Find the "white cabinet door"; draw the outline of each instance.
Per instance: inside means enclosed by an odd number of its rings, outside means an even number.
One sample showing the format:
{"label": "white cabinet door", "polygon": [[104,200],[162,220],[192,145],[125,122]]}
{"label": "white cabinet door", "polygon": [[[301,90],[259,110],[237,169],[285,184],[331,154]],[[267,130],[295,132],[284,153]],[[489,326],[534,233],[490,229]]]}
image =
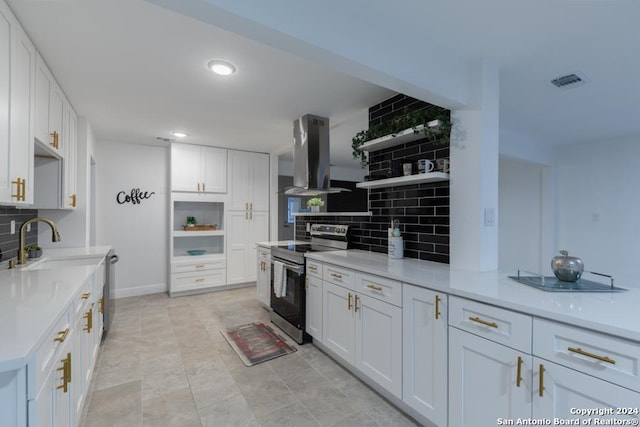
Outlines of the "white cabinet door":
{"label": "white cabinet door", "polygon": [[251,170],[253,166],[251,153],[241,151],[229,150],[228,155],[228,182],[229,190],[228,209],[237,211],[242,210],[249,210],[249,206],[252,196],[251,180],[252,176]]}
{"label": "white cabinet door", "polygon": [[306,304],[305,327],[306,332],[319,342],[323,342],[322,330],[323,312],[323,283],[321,279],[311,276],[307,274],[306,279]]}
{"label": "white cabinet door", "polygon": [[[506,419],[529,418],[532,412],[531,398],[532,394],[531,371],[531,356],[450,326],[449,331],[449,426],[454,427],[496,426],[498,418]],[[520,363],[521,380],[517,381],[518,364]]]}
{"label": "white cabinet door", "polygon": [[251,282],[256,280],[256,271],[253,267],[257,256],[256,242],[268,240],[268,212],[236,211],[229,211],[227,215],[227,278],[228,284]]}
{"label": "white cabinet door", "polygon": [[201,153],[202,165],[202,178],[203,186],[202,191],[209,193],[227,193],[227,150],[218,148],[206,147],[202,147]]}
{"label": "white cabinet door", "polygon": [[[72,426],[72,401],[73,375],[69,380],[66,389],[62,387],[63,383],[63,377],[61,368],[63,367],[62,359],[53,366],[52,375],[58,379],[54,381],[54,408],[55,418],[54,427],[68,427]],[[60,354],[61,359],[68,358],[70,365],[70,371],[73,372],[73,364],[77,362],[73,358],[71,341],[67,341],[67,343]]]}
{"label": "white cabinet door", "polygon": [[403,300],[403,401],[415,410],[439,427],[445,427],[447,423],[447,397],[448,387],[447,370],[442,368],[447,366],[447,296],[430,290],[415,286],[404,284],[402,292]]}
{"label": "white cabinet door", "polygon": [[64,103],[64,119],[63,142],[64,143],[63,176],[64,187],[61,208],[72,209],[76,208],[78,203],[77,188],[77,116],[68,102]]}
{"label": "white cabinet door", "polygon": [[[575,419],[579,417],[581,420],[594,419],[639,420],[639,414],[618,414],[578,416],[571,413],[571,409],[606,408],[637,408],[640,401],[640,394],[630,390],[539,358],[533,357],[533,381],[535,385],[533,397],[533,418],[544,418],[552,420],[556,418],[565,419]],[[543,388],[541,394],[539,385],[542,381]],[[540,382],[541,371],[543,376]]]}
{"label": "white cabinet door", "polygon": [[325,281],[323,283],[323,344],[336,355],[353,365],[355,361],[355,314],[353,310],[354,294],[346,289]]}
{"label": "white cabinet door", "polygon": [[36,49],[3,2],[0,9],[0,159],[0,203],[19,206],[33,203],[33,113],[34,97],[33,85]]}
{"label": "white cabinet door", "polygon": [[171,147],[171,187],[172,191],[196,192],[200,191],[201,186],[200,173],[200,147],[195,145],[174,143]]}
{"label": "white cabinet door", "polygon": [[402,308],[381,301],[365,295],[354,294],[354,311],[356,315],[356,325],[355,366],[371,379],[382,386],[398,398],[402,398]]}
{"label": "white cabinet door", "polygon": [[50,101],[49,103],[52,82],[46,65],[38,53],[36,62],[35,79],[35,138],[45,145],[51,145],[52,141],[49,132],[49,111]]}
{"label": "white cabinet door", "polygon": [[270,306],[270,284],[271,266],[270,261],[262,259],[258,255],[256,287],[257,297],[260,302],[266,306]]}
{"label": "white cabinet door", "polygon": [[229,210],[238,210],[268,211],[269,207],[269,156],[266,154],[230,150],[228,156]]}
{"label": "white cabinet door", "polygon": [[[64,130],[65,126],[64,121],[64,108],[66,100],[62,91],[53,78],[51,75],[51,90],[49,98],[49,135],[54,139],[54,148],[64,154],[64,145],[65,141]],[[56,136],[57,133],[57,144],[55,144]]]}
{"label": "white cabinet door", "polygon": [[85,387],[83,379],[83,366],[85,337],[85,333],[82,329],[85,320],[81,317],[83,313],[80,312],[74,326],[72,338],[72,373],[71,396],[71,403],[74,420],[79,420],[81,414],[85,396]]}

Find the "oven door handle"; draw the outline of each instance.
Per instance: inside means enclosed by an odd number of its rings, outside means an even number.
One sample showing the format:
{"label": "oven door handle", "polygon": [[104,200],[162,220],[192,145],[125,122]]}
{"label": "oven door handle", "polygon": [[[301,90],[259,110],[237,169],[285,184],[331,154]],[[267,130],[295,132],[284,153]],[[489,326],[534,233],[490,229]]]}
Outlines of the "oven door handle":
{"label": "oven door handle", "polygon": [[284,266],[287,269],[291,270],[300,275],[304,274],[304,266],[302,266],[294,264],[290,264],[282,261],[278,259],[277,261],[281,262]]}

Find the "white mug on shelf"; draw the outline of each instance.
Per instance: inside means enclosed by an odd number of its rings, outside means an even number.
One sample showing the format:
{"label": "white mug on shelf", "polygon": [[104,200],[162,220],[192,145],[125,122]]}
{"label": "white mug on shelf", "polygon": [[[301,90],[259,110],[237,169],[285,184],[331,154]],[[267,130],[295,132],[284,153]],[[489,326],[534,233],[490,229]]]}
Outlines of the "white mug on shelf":
{"label": "white mug on shelf", "polygon": [[418,160],[418,169],[419,173],[427,173],[433,171],[433,170],[435,166],[433,162],[427,159],[422,159]]}
{"label": "white mug on shelf", "polygon": [[437,169],[441,172],[449,173],[450,169],[450,159],[448,158],[441,158],[436,160],[437,165]]}
{"label": "white mug on shelf", "polygon": [[408,176],[412,175],[412,164],[410,163],[404,163],[403,166],[403,174],[404,176]]}

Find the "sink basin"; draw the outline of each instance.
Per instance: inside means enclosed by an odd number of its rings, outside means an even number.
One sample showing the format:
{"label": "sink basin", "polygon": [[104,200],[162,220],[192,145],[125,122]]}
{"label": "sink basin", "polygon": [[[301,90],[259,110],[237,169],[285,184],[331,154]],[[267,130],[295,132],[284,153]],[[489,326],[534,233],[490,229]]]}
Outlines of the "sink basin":
{"label": "sink basin", "polygon": [[97,265],[103,257],[99,256],[88,256],[86,257],[62,258],[47,258],[37,261],[32,264],[26,266],[21,270],[40,270],[58,268],[93,265]]}

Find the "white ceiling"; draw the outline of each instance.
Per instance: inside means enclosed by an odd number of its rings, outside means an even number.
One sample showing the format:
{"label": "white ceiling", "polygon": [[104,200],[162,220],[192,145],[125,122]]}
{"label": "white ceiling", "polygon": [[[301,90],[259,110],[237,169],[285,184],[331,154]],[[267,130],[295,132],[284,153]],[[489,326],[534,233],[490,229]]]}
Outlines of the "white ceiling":
{"label": "white ceiling", "polygon": [[[168,136],[171,130],[184,127],[190,134],[191,142],[271,152],[291,142],[291,121],[306,112],[323,115],[338,123],[399,91],[448,107],[464,104],[467,82],[461,68],[480,58],[495,63],[500,69],[500,119],[502,134],[548,144],[564,143],[640,134],[640,85],[636,79],[640,71],[640,31],[636,21],[640,14],[640,2],[633,0],[448,0],[351,1],[326,0],[322,2],[233,0],[149,0],[180,11],[182,15],[142,0],[8,1],[80,114],[88,118],[100,139],[152,143],[155,136]],[[211,58],[228,58],[238,66],[238,74],[228,79],[217,78],[204,67]],[[580,88],[560,90],[548,83],[552,78],[578,71],[590,80]],[[349,157],[350,141],[332,141],[332,157]],[[335,70],[344,71],[394,89],[387,90]],[[261,44],[234,33],[243,34],[270,45]]]}

